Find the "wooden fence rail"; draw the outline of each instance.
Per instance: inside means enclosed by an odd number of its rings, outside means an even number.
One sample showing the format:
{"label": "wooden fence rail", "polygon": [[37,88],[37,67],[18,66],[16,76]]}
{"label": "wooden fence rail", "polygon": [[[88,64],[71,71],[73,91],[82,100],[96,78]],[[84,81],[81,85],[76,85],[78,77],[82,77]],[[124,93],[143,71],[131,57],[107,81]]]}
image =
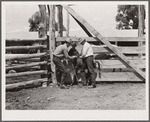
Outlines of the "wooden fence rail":
{"label": "wooden fence rail", "polygon": [[102,72],[99,78],[99,74],[98,73],[96,80],[98,82],[105,82],[103,81],[108,82],[146,82],[140,79],[139,78],[134,72]]}
{"label": "wooden fence rail", "polygon": [[12,46],[6,47],[6,51],[11,50],[18,50],[23,49],[23,50],[36,49],[43,48],[47,48],[47,46],[45,45],[38,45],[36,46]]}
{"label": "wooden fence rail", "polygon": [[12,60],[19,59],[32,58],[42,57],[47,55],[47,53],[38,53],[36,54],[4,54],[6,55],[5,58],[7,60]]}
{"label": "wooden fence rail", "polygon": [[45,61],[36,63],[25,64],[13,66],[8,66],[6,67],[6,71],[14,69],[17,69],[31,67],[35,66],[44,65],[48,63]]}
{"label": "wooden fence rail", "polygon": [[21,83],[7,84],[6,87],[6,91],[20,88],[25,88],[25,87],[37,84],[45,82],[47,82],[47,78],[42,78],[44,79],[38,79],[29,81],[19,82]]}
{"label": "wooden fence rail", "polygon": [[[134,54],[143,53],[144,55],[145,51],[145,46],[141,47],[116,47],[119,51],[125,54]],[[108,51],[108,47],[102,47],[98,46],[100,47],[96,46],[98,47],[93,47],[94,54],[95,53],[114,53],[112,51]]]}
{"label": "wooden fence rail", "polygon": [[[111,42],[112,41],[117,42],[115,41],[124,42],[144,42],[145,41],[145,37],[104,37],[104,39],[109,40]],[[90,42],[94,42],[98,40],[97,39],[96,37],[82,37],[80,38],[85,38],[86,40]],[[56,37],[56,42],[59,41],[65,41],[66,38],[69,38],[67,37]],[[78,38],[80,37],[69,37],[70,38],[74,41],[78,41]]]}
{"label": "wooden fence rail", "polygon": [[36,75],[47,74],[47,70],[42,70],[38,71],[31,71],[18,73],[6,74],[6,78],[18,77],[23,76]]}
{"label": "wooden fence rail", "polygon": [[[96,60],[101,64],[101,68],[109,69],[110,68],[129,68],[127,67],[124,65],[123,65],[121,61],[117,60]],[[144,60],[129,60],[132,61],[135,65],[136,67],[141,68],[146,68],[146,61]]]}
{"label": "wooden fence rail", "polygon": [[45,41],[47,40],[42,38],[38,38],[36,39],[6,39],[6,43],[15,42],[22,42],[20,43],[29,42],[38,42]]}

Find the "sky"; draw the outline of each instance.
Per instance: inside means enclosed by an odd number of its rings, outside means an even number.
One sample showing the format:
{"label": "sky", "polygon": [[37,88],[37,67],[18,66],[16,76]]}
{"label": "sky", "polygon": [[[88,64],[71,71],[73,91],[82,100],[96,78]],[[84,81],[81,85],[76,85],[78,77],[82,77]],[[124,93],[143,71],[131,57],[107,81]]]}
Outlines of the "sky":
{"label": "sky", "polygon": [[[73,4],[73,6],[69,6],[82,17],[93,27],[98,31],[101,35],[109,37],[110,36],[117,36],[118,33],[118,31],[116,35],[116,24],[115,17],[117,13],[117,9],[118,3],[116,2],[103,2],[101,1],[97,2],[68,2],[64,4]],[[27,2],[29,3],[21,2],[6,2],[4,7],[4,11],[5,19],[4,17],[5,23],[5,27],[6,35],[10,35],[12,37],[16,34],[22,34],[29,31],[29,26],[28,19],[37,11],[39,11],[38,4],[40,4],[40,3],[34,2]],[[70,15],[70,36],[84,37],[87,36],[85,32],[82,29],[75,21]],[[66,10],[63,9],[63,23],[66,28]],[[50,4],[48,3],[42,3],[43,4]],[[57,20],[57,14],[56,16],[56,22]]]}

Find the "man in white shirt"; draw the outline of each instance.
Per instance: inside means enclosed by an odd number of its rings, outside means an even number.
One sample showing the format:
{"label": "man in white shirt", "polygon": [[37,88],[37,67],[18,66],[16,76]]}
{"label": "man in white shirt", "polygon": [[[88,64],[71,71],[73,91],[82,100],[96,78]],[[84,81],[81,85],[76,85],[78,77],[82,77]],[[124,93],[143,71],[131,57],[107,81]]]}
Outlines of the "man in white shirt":
{"label": "man in white shirt", "polygon": [[93,88],[97,87],[96,86],[96,80],[95,82],[96,76],[96,72],[94,70],[94,64],[93,55],[93,51],[92,46],[84,39],[80,38],[79,39],[78,38],[79,44],[83,45],[83,48],[82,48],[80,57],[83,59],[83,64],[81,68],[80,67],[81,71],[81,75],[84,83],[82,84],[86,84],[86,80],[85,77],[86,79],[85,71],[84,71],[87,67],[90,76],[88,77],[91,77],[91,81],[92,85],[88,87]]}

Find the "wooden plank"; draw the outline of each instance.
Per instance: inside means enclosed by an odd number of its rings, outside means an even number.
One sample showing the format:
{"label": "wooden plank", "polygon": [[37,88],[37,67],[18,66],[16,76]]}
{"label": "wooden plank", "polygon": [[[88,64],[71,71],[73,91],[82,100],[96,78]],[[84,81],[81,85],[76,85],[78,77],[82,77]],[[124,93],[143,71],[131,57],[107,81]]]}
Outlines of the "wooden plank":
{"label": "wooden plank", "polygon": [[[123,64],[122,63],[120,60],[95,60],[98,61],[100,64],[101,68],[125,68],[127,67]],[[135,64],[136,67],[141,68],[146,68],[146,61],[144,60],[128,60],[131,61]]]}
{"label": "wooden plank", "polygon": [[93,37],[91,33],[78,21],[74,16],[72,16],[79,25],[89,37]]}
{"label": "wooden plank", "polygon": [[[105,39],[109,41],[110,42],[142,42],[140,41],[145,42],[145,37],[102,37]],[[95,37],[81,37],[84,38],[88,41],[93,42],[97,41],[97,38]],[[56,41],[66,41],[64,40],[68,37],[56,37]],[[72,40],[77,41],[78,41],[78,37],[70,37]]]}
{"label": "wooden plank", "polygon": [[36,63],[25,64],[13,66],[10,66],[6,67],[6,70],[18,69],[23,68],[31,67],[40,65],[44,65],[48,63],[45,61]]}
{"label": "wooden plank", "polygon": [[134,69],[135,73],[137,73],[137,74],[139,77],[140,78],[143,80],[145,80],[145,73],[142,72],[139,68],[135,67],[133,63],[127,59],[125,55],[120,52],[119,50],[112,46],[110,42],[104,38],[103,37],[100,33],[96,30],[85,20],[74,11],[74,10],[67,6],[62,6],[73,16],[81,23],[83,23],[81,24],[85,26],[85,28],[86,28],[90,31],[91,31],[92,34],[96,36],[99,40],[100,41],[101,41],[106,45],[107,45],[109,49],[115,53],[125,65],[130,67]]}
{"label": "wooden plank", "polygon": [[47,38],[47,34],[46,23],[46,5],[39,5],[39,11],[41,16],[40,18],[39,31],[38,29],[39,38]]}
{"label": "wooden plank", "polygon": [[126,82],[142,82],[144,81],[140,79],[132,72],[111,72],[113,73],[107,72],[102,72],[100,76],[102,77],[99,77],[99,73],[97,71],[97,76],[96,81],[99,82],[105,81],[108,82],[118,81],[119,82],[125,81]]}
{"label": "wooden plank", "polygon": [[30,58],[28,59],[16,59],[19,61],[23,61],[36,62],[40,62],[40,58]]}
{"label": "wooden plank", "polygon": [[61,5],[57,5],[57,9],[58,11],[57,15],[58,21],[58,35],[56,36],[61,37],[63,36],[63,20],[62,7]]}
{"label": "wooden plank", "polygon": [[[57,10],[58,10],[57,14],[58,22],[58,33],[57,37],[62,37],[63,35],[63,19],[62,6],[61,5],[57,5]],[[57,46],[61,45],[61,42],[57,42]]]}
{"label": "wooden plank", "polygon": [[[46,17],[47,19],[46,9],[46,5],[39,5],[39,11],[41,16],[40,19],[39,28],[38,32],[39,38],[43,38],[47,39],[47,23],[46,19],[47,21]],[[41,70],[47,70],[47,66],[43,65],[41,65]],[[40,61],[45,61],[43,60],[47,61],[47,55],[46,57],[42,57],[41,56]],[[41,53],[46,52],[47,52],[47,49],[40,49],[40,51]],[[47,74],[45,74],[43,75],[42,73],[41,78],[46,78],[47,76]],[[47,45],[47,41],[45,42],[41,42],[42,45]],[[43,83],[42,86],[45,87],[47,86],[47,83]]]}
{"label": "wooden plank", "polygon": [[[110,53],[106,54],[108,53],[94,53],[94,58],[99,60],[104,59],[108,59],[107,57],[109,57],[109,59],[114,59],[120,60],[118,59],[120,58],[115,55]],[[146,56],[143,56],[139,58],[139,57],[140,56],[136,55],[131,56],[133,55],[128,55],[125,57],[129,60],[146,60]]]}
{"label": "wooden plank", "polygon": [[67,20],[66,24],[67,22],[66,27],[66,37],[69,37],[69,31],[70,27],[69,29],[70,23],[70,17],[68,11],[67,14]]}
{"label": "wooden plank", "polygon": [[[146,52],[146,47],[145,46],[138,48],[140,47],[119,47],[115,45],[111,45],[113,46],[119,50],[121,52],[125,54],[137,54],[141,53],[145,54]],[[108,47],[105,45],[92,45],[93,50],[95,54],[99,53],[103,53],[114,54],[112,51],[108,51]],[[83,46],[77,45],[76,49],[80,52],[82,47]]]}
{"label": "wooden plank", "polygon": [[51,77],[52,75],[52,82],[55,83],[57,82],[56,77],[55,66],[53,62],[53,53],[55,49],[55,6],[54,5],[50,5],[50,11],[51,15],[50,13],[49,27],[49,42],[50,56],[51,68],[52,72]]}
{"label": "wooden plank", "polygon": [[6,91],[7,91],[19,88],[24,88],[28,86],[37,84],[45,82],[47,82],[47,78],[43,78],[45,79],[38,79],[29,81],[25,81],[20,83],[8,84],[6,86]]}
{"label": "wooden plank", "polygon": [[[144,19],[144,5],[139,5],[138,8],[138,16],[139,14],[138,18],[139,16],[138,22],[139,20],[138,25],[138,37],[143,37],[144,35],[144,22],[145,24]],[[138,42],[138,46],[141,47],[143,44],[143,42]],[[139,57],[143,56],[141,55],[143,54],[139,54]]]}
{"label": "wooden plank", "polygon": [[23,43],[26,42],[38,42],[41,41],[39,42],[44,41],[46,40],[41,38],[36,38],[34,39],[6,39],[6,43],[19,42]]}
{"label": "wooden plank", "polygon": [[18,50],[23,49],[24,50],[33,49],[46,48],[48,47],[45,45],[38,45],[36,46],[12,46],[6,47],[6,51],[11,50]]}
{"label": "wooden plank", "polygon": [[42,57],[47,55],[47,53],[38,53],[36,54],[5,54],[5,59],[8,60],[22,59],[31,58]]}
{"label": "wooden plank", "polygon": [[31,71],[18,73],[6,74],[6,78],[18,77],[23,76],[36,75],[47,74],[47,70],[43,70],[39,71]]}
{"label": "wooden plank", "polygon": [[[137,54],[141,53],[145,54],[146,50],[145,46],[143,47],[114,47],[117,49],[122,53],[127,54]],[[101,52],[106,53],[110,52],[110,53],[112,52],[108,51],[108,47],[104,46],[94,46],[92,47],[94,52],[94,53],[98,53]]]}
{"label": "wooden plank", "polygon": [[138,13],[139,17],[138,20],[139,18],[138,29],[138,37],[143,37],[144,35],[144,5],[139,5],[138,8]]}

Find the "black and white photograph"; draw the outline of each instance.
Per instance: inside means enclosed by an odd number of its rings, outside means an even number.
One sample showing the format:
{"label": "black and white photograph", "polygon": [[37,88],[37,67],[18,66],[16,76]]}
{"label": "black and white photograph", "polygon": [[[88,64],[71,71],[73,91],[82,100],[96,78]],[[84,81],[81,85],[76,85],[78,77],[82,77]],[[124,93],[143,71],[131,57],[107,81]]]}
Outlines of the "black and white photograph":
{"label": "black and white photograph", "polygon": [[148,120],[149,116],[149,63],[148,65],[149,57],[149,7],[148,1],[77,1],[79,2],[71,1],[44,1],[1,1],[1,29],[2,79],[1,83],[2,99],[2,120],[10,121],[13,120],[22,120],[26,121],[31,120],[37,121],[42,120],[90,120],[96,120],[100,121],[107,120]]}

